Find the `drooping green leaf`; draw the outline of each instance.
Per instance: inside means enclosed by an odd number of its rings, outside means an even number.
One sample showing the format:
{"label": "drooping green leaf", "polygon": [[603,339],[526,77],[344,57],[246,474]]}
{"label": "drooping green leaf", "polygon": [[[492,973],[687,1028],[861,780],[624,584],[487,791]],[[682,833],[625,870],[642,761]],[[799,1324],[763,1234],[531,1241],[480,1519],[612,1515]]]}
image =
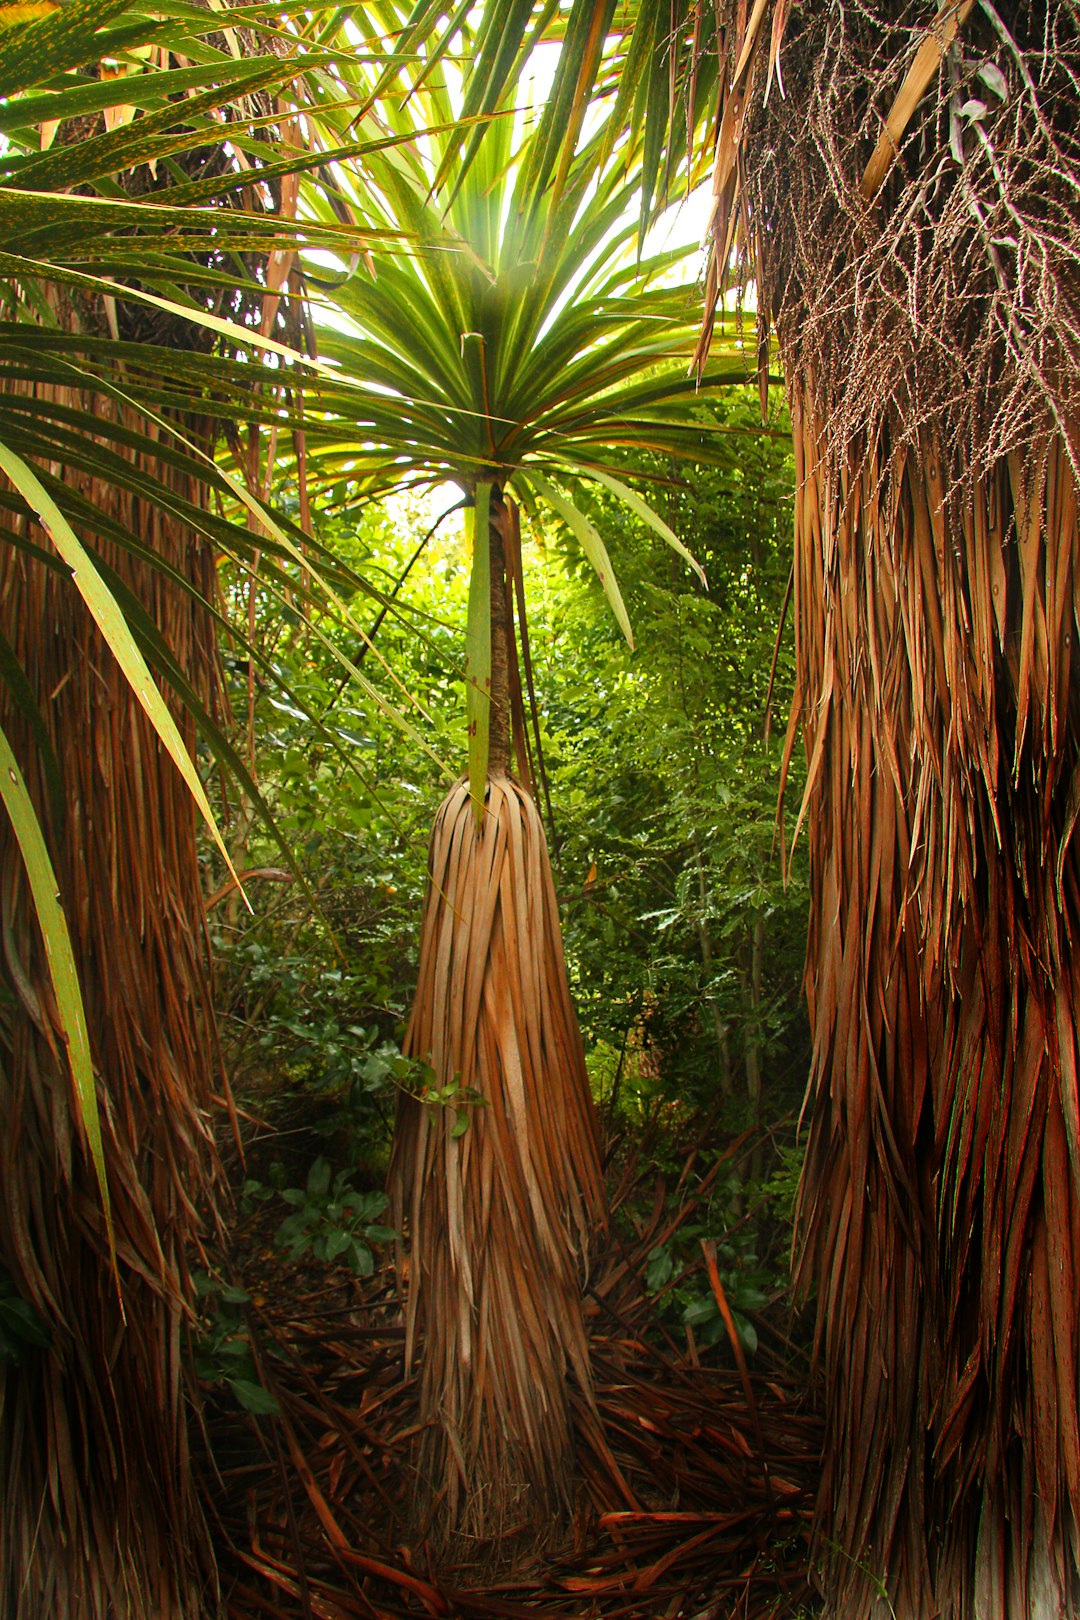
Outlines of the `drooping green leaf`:
{"label": "drooping green leaf", "polygon": [[91,559],[61,511],[31,467],[4,444],[0,443],[0,467],[23,497],[71,571],[71,578],[160,740],[183,777],[232,876],[237,876],[201,781],[172,716],[159,691],[112,594],[107,589]]}
{"label": "drooping green leaf", "polygon": [[60,903],[58,884],[39,821],[7,736],[0,729],[0,797],[11,822],[25,866],[44,947],[63,1041],[71,1073],[77,1114],[84,1133],[100,1191],[114,1268],[115,1256],[110,1200],[89,1038],[76,965],[65,915]]}
{"label": "drooping green leaf", "polygon": [[63,804],[63,778],[55,750],[32,687],[7,638],[0,631],[0,680],[31,730],[54,815],[59,820]]}
{"label": "drooping green leaf", "polygon": [[527,476],[537,492],[574,533],[597,575],[628,644],[633,648],[634,640],[629,619],[617,580],[601,536],[585,516],[544,477],[539,475],[531,465],[527,470]]}
{"label": "drooping green leaf", "polygon": [[648,504],[629,487],[613,476],[599,469],[594,469],[588,474],[609,489],[676,552],[687,562],[697,575],[703,587],[708,588],[705,571],[671,529]]}

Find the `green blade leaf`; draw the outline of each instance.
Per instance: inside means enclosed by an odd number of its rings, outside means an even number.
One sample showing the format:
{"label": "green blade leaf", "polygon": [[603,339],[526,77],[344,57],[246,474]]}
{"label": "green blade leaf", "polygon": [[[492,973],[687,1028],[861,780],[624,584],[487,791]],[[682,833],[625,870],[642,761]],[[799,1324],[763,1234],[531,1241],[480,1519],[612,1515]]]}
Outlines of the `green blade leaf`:
{"label": "green blade leaf", "polygon": [[33,10],[37,13],[28,21],[19,17],[17,8],[7,6],[9,25],[0,30],[0,95],[7,96],[82,64],[99,53],[95,38],[100,27],[127,9],[126,0],[69,0],[68,4]]}
{"label": "green blade leaf", "polygon": [[0,632],[0,681],[6,688],[11,701],[17,706],[32,731],[34,744],[50,802],[50,808],[59,823],[63,808],[63,778],[53,745],[32,687],[10,644]]}
{"label": "green blade leaf", "polygon": [[468,604],[465,666],[470,794],[478,826],[483,814],[489,752],[491,679],[491,587],[489,522],[490,518],[491,485],[481,482],[476,489],[475,506],[467,511],[467,523],[471,520],[473,557]]}
{"label": "green blade leaf", "polygon": [[78,1116],[86,1138],[101,1195],[114,1274],[115,1256],[111,1209],[88,1032],[68,926],[58,898],[58,884],[37,816],[7,736],[0,728],[0,794],[14,831],[27,874],[45,950],[46,959],[72,1078]]}
{"label": "green blade leaf", "polygon": [[598,469],[590,469],[587,475],[599,482],[611,491],[691,566],[706,589],[708,582],[702,567],[670,528],[648,504],[630,488],[611,475]]}
{"label": "green blade leaf", "polygon": [[5,445],[0,442],[0,467],[29,505],[70,570],[72,580],[159,737],[187,785],[232,876],[237,877],[201,781],[170,712],[157,687],[118,605],[65,517],[29,465]]}
{"label": "green blade leaf", "polygon": [[547,480],[530,466],[526,471],[527,477],[542,498],[571,529],[597,574],[619,625],[629,646],[633,649],[634,641],[628,614],[607,552],[600,534],[584,515]]}

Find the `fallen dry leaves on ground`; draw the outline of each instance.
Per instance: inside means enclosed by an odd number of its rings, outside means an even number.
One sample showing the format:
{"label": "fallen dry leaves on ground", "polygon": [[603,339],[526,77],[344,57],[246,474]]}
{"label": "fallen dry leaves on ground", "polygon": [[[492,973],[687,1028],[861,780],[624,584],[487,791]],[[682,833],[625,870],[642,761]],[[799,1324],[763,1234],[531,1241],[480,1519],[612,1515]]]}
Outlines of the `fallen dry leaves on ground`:
{"label": "fallen dry leaves on ground", "polygon": [[490,1553],[431,1568],[414,1514],[418,1381],[403,1374],[403,1324],[393,1280],[386,1272],[363,1282],[336,1268],[289,1262],[273,1249],[266,1214],[259,1210],[234,1232],[228,1270],[251,1294],[247,1325],[261,1381],[279,1402],[279,1416],[252,1416],[216,1390],[207,1391],[202,1472],[216,1519],[220,1563],[230,1619],[389,1620],[416,1615],[474,1620],[585,1616],[603,1620],[726,1620],[792,1616],[814,1601],[809,1579],[809,1525],[820,1466],[821,1429],[801,1378],[761,1351],[752,1374],[704,1366],[656,1334],[639,1276],[655,1230],[609,1263],[588,1294],[600,1426],[577,1405],[579,1482],[576,1513],[555,1551],[504,1542],[502,1567]]}

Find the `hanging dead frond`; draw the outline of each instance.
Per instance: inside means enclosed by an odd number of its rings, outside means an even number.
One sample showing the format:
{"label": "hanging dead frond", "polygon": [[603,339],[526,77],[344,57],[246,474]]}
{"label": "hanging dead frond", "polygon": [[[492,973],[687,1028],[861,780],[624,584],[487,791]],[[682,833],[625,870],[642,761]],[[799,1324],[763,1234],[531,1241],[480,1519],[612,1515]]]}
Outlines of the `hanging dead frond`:
{"label": "hanging dead frond", "polygon": [[[78,1128],[63,1042],[20,851],[9,833],[0,838],[0,900],[6,1004],[0,1023],[0,1174],[5,1192],[0,1220],[0,1253],[18,1295],[35,1311],[50,1343],[0,1373],[0,1594],[0,1608],[14,1620],[191,1617],[213,1612],[213,1562],[189,1467],[181,1358],[190,1253],[218,1173],[210,1115],[222,1082],[212,1015],[193,800],[79,595],[45,558],[11,544],[0,548],[0,637],[24,673],[25,687],[0,687],[1,722],[18,756],[48,841],[79,969],[95,1068],[120,1291],[110,1284],[108,1233],[95,1175]],[[141,604],[150,628],[206,703],[214,683],[214,645],[210,612],[198,602],[214,590],[211,552],[167,512],[133,492],[86,473],[71,493],[97,515],[96,552],[119,586]],[[183,474],[172,478],[150,442],[131,458],[133,480],[150,474],[186,502],[199,499]],[[191,592],[105,538],[116,530],[138,536]],[[92,409],[101,421],[114,410],[108,401],[52,392],[47,410]],[[21,544],[47,545],[42,532],[26,524]],[[179,720],[189,749],[194,743],[193,721]]]}
{"label": "hanging dead frond", "polygon": [[417,995],[405,1049],[432,1067],[427,1096],[402,1101],[391,1179],[394,1222],[410,1242],[406,1358],[410,1362],[423,1335],[422,1436],[418,1467],[422,1511],[437,1514],[436,1528],[485,1543],[517,1529],[535,1534],[569,1506],[571,1495],[571,1378],[586,1394],[592,1389],[581,1305],[582,1280],[605,1223],[597,1128],[563,957],[557,906],[543,831],[532,799],[507,776],[493,776],[479,827],[464,782],[443,801],[433,832]]}
{"label": "hanging dead frond", "polygon": [[1052,429],[1065,440],[1076,468],[1080,411],[1080,319],[1077,290],[1076,188],[1080,154],[1076,125],[1080,14],[1075,0],[1014,0],[1006,5],[948,0],[938,8],[908,0],[793,8],[784,0],[761,0],[747,17],[726,12],[705,321],[696,359],[703,364],[715,314],[728,281],[754,279],[759,316],[779,334],[787,376],[810,379],[819,414],[835,454],[888,418],[895,439],[915,447],[924,428],[939,425],[947,479],[966,477],[969,487],[999,459]]}
{"label": "hanging dead frond", "polygon": [[810,840],[812,906],[807,975],[814,1048],[798,1274],[818,1290],[829,1443],[817,1519],[831,1605],[841,1615],[1056,1617],[1077,1611],[1080,1505],[1077,1375],[1080,1358],[1080,1113],[1077,1090],[1080,983],[1072,948],[1080,922],[1080,724],[1075,667],[1080,446],[1080,8],[1071,0],[922,4],[885,0],[790,8],[777,1],[729,9],[718,149],[709,314],[729,269],[755,277],[760,318],[775,327],[791,392],[798,472],[794,531],[798,687],[787,747],[802,727],[810,770],[800,819]]}
{"label": "hanging dead frond", "polygon": [[[122,102],[114,71],[97,66],[121,6],[68,6],[0,52],[6,123],[0,197],[10,218],[2,286],[7,337],[0,393],[5,476],[0,496],[0,728],[10,741],[53,873],[89,1048],[84,1086],[67,1060],[73,1022],[54,992],[56,935],[35,903],[23,851],[6,814],[0,820],[0,1288],[30,1333],[15,1363],[0,1365],[0,1612],[17,1620],[201,1620],[219,1609],[213,1553],[187,1454],[191,1381],[183,1348],[192,1313],[190,1267],[213,1209],[219,1173],[212,1118],[225,1088],[214,1024],[196,832],[197,802],[213,820],[193,758],[198,717],[215,733],[214,557],[205,401],[224,402],[228,386],[169,389],[169,350],[205,351],[223,334],[200,298],[226,243],[209,208],[181,216],[177,196],[219,178],[230,162],[212,115],[228,104],[231,84],[250,89],[288,75],[276,61],[224,73],[141,76],[142,57],[125,57],[144,116]],[[168,193],[174,264],[166,302],[146,290],[162,268],[141,228],[155,213],[130,199]],[[120,283],[97,278],[102,263],[156,307],[151,327],[132,317]],[[149,340],[164,345],[149,388],[137,376]],[[190,269],[195,293],[191,320],[175,301]],[[57,112],[37,152],[35,115]],[[129,16],[121,43],[135,43]],[[101,241],[115,227],[115,253]]]}

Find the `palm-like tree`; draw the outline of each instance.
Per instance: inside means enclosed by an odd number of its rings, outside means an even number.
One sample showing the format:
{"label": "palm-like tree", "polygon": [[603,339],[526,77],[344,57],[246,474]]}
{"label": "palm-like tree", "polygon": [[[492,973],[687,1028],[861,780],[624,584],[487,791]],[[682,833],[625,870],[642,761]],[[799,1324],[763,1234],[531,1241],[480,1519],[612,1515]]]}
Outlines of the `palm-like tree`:
{"label": "palm-like tree", "polygon": [[[339,317],[319,334],[322,356],[376,386],[359,395],[320,377],[308,424],[322,479],[348,485],[350,499],[451,482],[461,490],[473,558],[465,651],[470,773],[444,800],[434,827],[418,986],[407,1048],[434,1071],[425,1097],[403,1101],[391,1178],[395,1211],[411,1238],[406,1355],[423,1339],[422,1409],[428,1425],[420,1465],[426,1507],[441,1505],[439,1529],[489,1542],[510,1525],[547,1526],[571,1498],[573,1384],[581,1423],[590,1428],[590,1379],[580,1282],[606,1222],[596,1125],[562,957],[558,917],[543,831],[530,792],[510,596],[522,627],[520,512],[546,512],[579,540],[628,636],[629,620],[601,537],[575,504],[578,485],[605,484],[681,551],[678,541],[621,480],[618,449],[637,446],[707,456],[709,433],[694,407],[699,387],[686,376],[695,333],[686,289],[664,284],[681,251],[637,260],[638,150],[606,126],[567,145],[566,70],[543,109],[516,109],[505,99],[488,123],[463,133],[438,60],[421,73],[422,89],[380,109],[386,131],[400,136],[421,122],[437,133],[385,151],[339,181],[361,228],[407,230],[414,251],[379,258],[376,275],[354,274],[335,294]],[[467,60],[475,47],[466,35],[458,53]],[[519,780],[511,775],[511,729]]]}
{"label": "palm-like tree", "polygon": [[[256,804],[258,795],[215,717],[213,556],[223,550],[292,602],[309,588],[311,550],[208,458],[219,429],[266,428],[266,446],[304,423],[290,408],[302,383],[295,354],[256,387],[252,360],[275,345],[296,260],[295,178],[358,148],[347,121],[373,91],[342,76],[359,56],[347,16],[332,5],[245,7],[242,16],[190,5],[133,13],[123,1],[47,3],[0,13],[5,249],[0,275],[6,321],[0,376],[0,456],[4,470],[2,794],[12,831],[3,837],[5,966],[10,998],[4,1024],[5,1215],[0,1223],[4,1323],[23,1334],[18,1370],[3,1375],[0,1444],[6,1506],[0,1531],[5,1613],[70,1615],[203,1613],[211,1602],[201,1522],[187,1469],[180,1346],[188,1303],[187,1250],[217,1177],[209,1119],[218,1076],[203,943],[193,804],[209,809],[191,760],[195,723]],[[396,69],[388,38],[407,54],[428,36],[437,5],[390,17],[372,45],[384,87]],[[304,221],[304,242],[358,246],[353,223]],[[491,102],[507,66],[488,51],[479,110]],[[243,471],[256,490],[267,482],[250,433]],[[302,127],[289,108],[306,102]],[[222,340],[238,358],[209,350]]]}
{"label": "palm-like tree", "polygon": [[[188,1465],[183,1344],[190,1315],[189,1252],[212,1208],[218,1172],[212,1117],[224,1085],[216,1050],[196,841],[196,809],[210,810],[192,759],[197,723],[227,764],[240,768],[215,709],[216,555],[226,550],[271,580],[293,542],[209,457],[220,426],[277,416],[276,402],[252,389],[259,344],[272,347],[282,258],[298,246],[279,180],[313,154],[300,149],[284,96],[302,69],[313,94],[330,58],[282,34],[284,7],[247,8],[241,21],[183,7],[150,15],[108,1],[30,8],[34,21],[0,32],[3,351],[0,361],[0,613],[4,1011],[0,1023],[1,1282],[5,1322],[23,1330],[18,1365],[0,1368],[0,1608],[11,1617],[198,1616],[214,1610],[213,1567]],[[314,31],[319,8],[303,7],[303,24]],[[224,338],[241,359],[212,351]]]}
{"label": "palm-like tree", "polygon": [[1053,1617],[1075,1612],[1080,1530],[1080,1312],[1080,1110],[1077,1103],[1080,875],[1075,835],[1080,728],[1075,679],[1080,391],[1080,162],[1075,113],[1080,17],[1076,4],[786,4],[720,7],[710,318],[735,246],[754,275],[763,336],[774,322],[791,396],[797,460],[795,587],[799,679],[789,747],[801,722],[807,751],[812,910],[807,972],[814,1050],[798,1273],[816,1288],[829,1413],[819,1521],[837,1614]]}

